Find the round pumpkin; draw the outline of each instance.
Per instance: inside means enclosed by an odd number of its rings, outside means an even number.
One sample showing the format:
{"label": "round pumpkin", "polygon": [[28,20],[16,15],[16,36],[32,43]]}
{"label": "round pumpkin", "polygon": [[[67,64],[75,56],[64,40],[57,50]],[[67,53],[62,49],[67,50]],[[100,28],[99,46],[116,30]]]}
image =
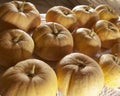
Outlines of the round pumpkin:
{"label": "round pumpkin", "polygon": [[117,26],[111,22],[106,20],[98,20],[95,25],[94,28],[95,31],[99,37],[101,41],[101,45],[103,48],[107,48],[107,49],[111,48],[114,44],[114,43],[118,41],[116,40],[120,38],[120,34],[119,30]]}
{"label": "round pumpkin", "polygon": [[51,22],[46,22],[48,23],[43,23],[45,24],[41,25],[38,27],[36,29],[33,33],[32,37],[34,41],[35,45],[35,47],[34,54],[40,58],[48,61],[57,61],[64,57],[66,55],[72,52],[73,48],[73,39],[71,33],[62,25],[57,23]]}
{"label": "round pumpkin", "polygon": [[7,68],[15,64],[20,61],[31,57],[32,54],[34,49],[34,43],[32,39],[25,31],[18,29],[8,29],[10,30],[6,30],[2,32],[0,32],[0,63],[1,61],[0,66],[6,67],[4,68]]}
{"label": "round pumpkin", "polygon": [[77,24],[78,28],[81,27],[90,28],[94,27],[93,26],[96,22],[97,21],[99,20],[99,16],[95,10],[95,9],[88,5],[79,5],[75,6],[72,10],[75,15],[76,15],[78,24],[78,26]]}
{"label": "round pumpkin", "polygon": [[87,28],[78,28],[73,34],[74,48],[75,51],[78,52],[83,53],[91,57],[93,57],[100,51],[101,47],[101,43],[100,39],[96,33],[94,32],[95,31]]}
{"label": "round pumpkin", "polygon": [[0,31],[3,30],[13,28],[18,28],[23,30],[27,32],[30,31],[35,28],[41,23],[41,19],[39,11],[36,9],[35,5],[30,2],[20,1],[13,0],[15,1],[11,1],[6,3],[1,4],[0,9]]}
{"label": "round pumpkin", "polygon": [[60,61],[57,65],[56,70],[56,72],[58,80],[58,90],[61,92],[62,96],[89,96],[87,95],[92,96],[98,96],[102,89],[104,85],[104,78],[102,70],[97,62],[95,61],[91,58],[86,55],[79,53],[72,53],[66,56],[61,60]]}
{"label": "round pumpkin", "polygon": [[11,67],[8,69],[6,71],[2,76],[0,80],[0,94],[3,96],[34,96],[56,96],[57,90],[57,78],[55,73],[51,67],[46,63],[40,60],[34,59],[29,59],[17,63],[15,66]]}

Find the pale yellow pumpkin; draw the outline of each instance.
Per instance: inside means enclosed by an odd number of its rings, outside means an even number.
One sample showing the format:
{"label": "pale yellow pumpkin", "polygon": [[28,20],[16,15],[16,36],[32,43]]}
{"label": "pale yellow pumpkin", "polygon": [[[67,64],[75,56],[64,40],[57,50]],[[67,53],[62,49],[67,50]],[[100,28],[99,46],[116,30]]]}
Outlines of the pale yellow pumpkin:
{"label": "pale yellow pumpkin", "polygon": [[120,59],[118,57],[111,54],[103,54],[99,59],[99,63],[104,73],[104,76],[105,80],[104,78],[105,82],[105,85],[111,87],[116,88],[120,86]]}
{"label": "pale yellow pumpkin", "polygon": [[3,96],[56,96],[57,90],[57,78],[55,73],[51,67],[46,63],[42,61],[35,59],[27,59],[29,60],[22,61],[18,63],[14,66],[9,68],[2,76],[0,80],[0,94]]}

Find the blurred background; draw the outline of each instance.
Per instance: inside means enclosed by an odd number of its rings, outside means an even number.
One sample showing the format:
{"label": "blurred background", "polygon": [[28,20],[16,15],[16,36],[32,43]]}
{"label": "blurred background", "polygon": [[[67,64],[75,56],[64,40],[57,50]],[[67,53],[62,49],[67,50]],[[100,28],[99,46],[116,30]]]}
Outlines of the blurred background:
{"label": "blurred background", "polygon": [[[36,6],[40,13],[46,13],[46,11],[50,8],[54,6],[60,5],[65,6],[72,9],[74,6],[81,4],[88,4],[88,1],[86,0],[24,0],[30,2],[31,2],[36,5]],[[13,1],[11,0],[0,0],[0,4],[3,3],[10,1]],[[23,0],[21,0],[21,1],[22,1]]]}
{"label": "blurred background", "polygon": [[[86,0],[24,0],[30,2],[31,2],[36,5],[36,6],[40,13],[46,13],[46,11],[50,8],[54,6],[60,5],[65,6],[72,9],[74,6],[81,4],[88,4],[88,1]],[[10,1],[13,1],[11,0],[0,0],[0,4],[3,3]],[[21,1],[22,1],[23,0],[21,0]]]}

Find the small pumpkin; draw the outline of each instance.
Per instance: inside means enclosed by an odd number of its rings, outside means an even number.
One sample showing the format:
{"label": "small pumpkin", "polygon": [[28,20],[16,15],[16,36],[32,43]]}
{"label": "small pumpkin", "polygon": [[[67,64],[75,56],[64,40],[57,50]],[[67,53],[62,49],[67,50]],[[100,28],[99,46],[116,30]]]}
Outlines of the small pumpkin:
{"label": "small pumpkin", "polygon": [[40,60],[34,59],[28,59],[17,63],[16,65],[11,67],[5,71],[5,72],[2,76],[0,80],[0,94],[3,96],[34,96],[56,96],[57,90],[57,78],[55,73],[51,67],[46,63]]}

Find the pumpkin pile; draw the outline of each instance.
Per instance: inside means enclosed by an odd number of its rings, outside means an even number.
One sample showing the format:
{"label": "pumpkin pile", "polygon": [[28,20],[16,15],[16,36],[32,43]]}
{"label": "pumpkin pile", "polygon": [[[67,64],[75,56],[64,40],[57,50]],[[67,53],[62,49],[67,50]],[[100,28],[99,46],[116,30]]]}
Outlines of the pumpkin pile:
{"label": "pumpkin pile", "polygon": [[87,5],[81,5],[75,6],[72,10],[64,6],[54,6],[47,11],[45,17],[45,21],[46,22],[42,23],[41,16],[35,5],[30,2],[22,1],[18,1],[14,0],[14,1],[7,2],[0,5],[0,95],[5,96],[57,96],[57,92],[61,93],[61,96],[99,96],[104,86],[114,87],[115,88],[120,87],[120,65],[119,67],[120,61],[119,59],[120,55],[120,25],[119,16],[110,6],[106,5],[99,5],[95,8]]}

